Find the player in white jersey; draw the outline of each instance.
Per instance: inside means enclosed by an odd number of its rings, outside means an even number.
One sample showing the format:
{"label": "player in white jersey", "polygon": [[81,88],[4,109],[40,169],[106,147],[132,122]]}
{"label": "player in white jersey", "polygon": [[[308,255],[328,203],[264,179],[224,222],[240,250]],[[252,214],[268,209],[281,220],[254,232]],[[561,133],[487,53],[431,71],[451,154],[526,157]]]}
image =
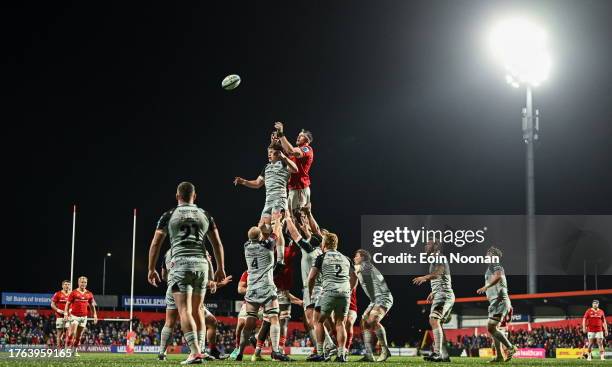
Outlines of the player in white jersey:
{"label": "player in white jersey", "polygon": [[[511,344],[507,337],[498,329],[498,325],[512,308],[508,293],[508,287],[504,269],[500,263],[491,263],[487,268],[485,275],[485,285],[477,290],[477,294],[486,294],[489,303],[488,314],[489,317],[487,326],[488,330],[495,342],[496,356],[491,362],[508,362],[517,351],[517,348]],[[500,260],[502,256],[502,251],[495,247],[490,247],[487,251],[486,255],[490,257],[496,256]],[[505,359],[502,358],[501,343],[506,349],[506,355]]]}
{"label": "player in white jersey", "polygon": [[161,280],[156,268],[162,243],[169,236],[172,255],[168,275],[168,284],[171,289],[180,317],[181,327],[191,352],[184,364],[197,364],[202,363],[203,356],[198,339],[198,330],[205,330],[202,320],[200,308],[203,303],[208,279],[208,264],[204,242],[206,237],[211,242],[217,265],[214,281],[221,281],[225,278],[223,246],[213,218],[205,211],[195,205],[196,194],[194,185],[188,182],[183,182],[177,186],[176,198],[178,203],[177,207],[168,211],[160,218],[149,250],[148,273],[147,278],[150,284],[156,287]]}
{"label": "player in white jersey", "polygon": [[[300,263],[303,286],[303,296],[304,318],[305,329],[310,335],[312,341],[316,344],[315,323],[316,325],[315,310],[315,305],[321,294],[322,287],[319,278],[315,283],[314,289],[311,295],[308,289],[308,278],[310,271],[317,257],[323,253],[321,245],[322,239],[322,233],[308,205],[308,206],[294,212],[295,224],[290,216],[284,219],[287,226],[287,230],[293,242],[300,248],[301,254],[301,263]],[[326,349],[324,354],[329,357],[333,354],[336,348],[331,337],[326,328],[324,345]],[[315,347],[314,353],[306,359],[317,358],[318,352]]]}
{"label": "player in white jersey", "polygon": [[[216,338],[217,320],[213,314],[203,305],[200,308],[201,317],[206,321],[201,321],[201,324],[206,326],[206,330],[202,331],[198,330],[198,340],[201,350],[205,351],[205,342],[209,341],[209,350],[210,354],[203,353],[203,360],[225,359],[227,356],[221,354],[216,347]],[[165,322],[160,334],[160,346],[158,356],[159,360],[166,360],[167,354],[167,347],[179,315],[172,292],[171,287],[167,287],[166,296],[166,313]],[[208,254],[209,272],[209,280],[207,288],[209,289],[211,294],[216,293],[216,290],[223,287],[232,281],[232,275],[228,276],[222,281],[218,283],[214,281],[212,262]],[[171,263],[171,250],[168,250],[165,254],[162,266],[161,277],[163,281],[168,281],[168,268]]]}
{"label": "player in white jersey", "polygon": [[317,346],[318,358],[311,360],[316,362],[325,360],[323,342],[325,333],[324,324],[327,319],[333,316],[338,346],[336,362],[348,362],[345,350],[346,340],[346,329],[345,325],[349,307],[351,290],[355,287],[357,280],[351,260],[337,250],[338,244],[338,237],[335,233],[325,232],[323,239],[323,249],[324,253],[318,256],[309,274],[308,283],[309,292],[312,296],[317,279],[320,275],[322,287],[322,293],[315,306]]}
{"label": "player in white jersey", "polygon": [[363,361],[373,361],[373,355],[372,332],[376,335],[379,342],[382,348],[380,356],[376,361],[381,362],[387,360],[391,354],[387,344],[386,331],[384,327],[380,322],[388,312],[393,304],[393,297],[382,274],[372,263],[370,253],[365,250],[361,249],[356,251],[354,258],[355,266],[355,272],[364,292],[370,300],[370,304],[366,309],[362,317],[362,329],[364,337],[364,342],[367,354],[363,357]]}
{"label": "player in white jersey", "polygon": [[432,303],[429,320],[434,336],[433,354],[423,359],[434,362],[451,362],[444,343],[444,331],[442,325],[450,320],[450,315],[455,299],[454,293],[452,289],[450,270],[447,262],[443,261],[444,257],[440,256],[442,252],[442,245],[436,241],[428,241],[425,246],[425,251],[428,255],[436,255],[435,258],[441,260],[430,264],[429,274],[422,276],[413,279],[413,284],[420,285],[428,281],[430,281],[432,291],[426,299]]}
{"label": "player in white jersey", "polygon": [[277,242],[284,244],[284,239],[282,235],[282,224],[279,219],[273,222],[273,234],[267,239],[263,239],[262,232],[259,227],[252,227],[248,232],[248,240],[243,247],[248,270],[247,290],[245,295],[247,318],[242,334],[239,355],[243,352],[248,337],[256,325],[257,315],[259,308],[263,307],[265,315],[270,319],[270,335],[272,351],[272,360],[289,361],[290,359],[280,351],[279,344],[280,331],[279,318],[279,307],[276,288],[273,280],[274,260],[274,253]]}

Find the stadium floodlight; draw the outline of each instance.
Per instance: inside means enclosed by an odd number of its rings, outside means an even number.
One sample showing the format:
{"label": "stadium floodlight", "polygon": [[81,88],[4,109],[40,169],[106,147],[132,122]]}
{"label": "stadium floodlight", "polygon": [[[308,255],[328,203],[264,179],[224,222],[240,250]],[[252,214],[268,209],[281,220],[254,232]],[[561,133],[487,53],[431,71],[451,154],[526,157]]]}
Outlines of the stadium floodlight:
{"label": "stadium floodlight", "polygon": [[111,257],[112,254],[110,252],[106,254],[107,257]]}
{"label": "stadium floodlight", "polygon": [[523,139],[526,144],[526,205],[527,219],[526,223],[527,263],[528,293],[537,293],[537,276],[535,210],[534,142],[538,139],[539,121],[539,113],[537,109],[534,118],[532,98],[532,88],[536,87],[549,77],[551,61],[547,45],[547,35],[544,30],[528,20],[515,18],[501,22],[494,28],[490,36],[490,44],[494,57],[505,67],[505,81],[515,89],[524,84],[526,91],[526,105],[523,111]]}
{"label": "stadium floodlight", "polygon": [[490,45],[495,58],[504,66],[506,73],[506,79],[508,83],[515,87],[521,84],[527,84],[534,87],[539,85],[548,78],[551,66],[551,60],[547,45],[547,35],[544,30],[528,20],[515,18],[507,20],[500,23],[494,28],[491,34]]}

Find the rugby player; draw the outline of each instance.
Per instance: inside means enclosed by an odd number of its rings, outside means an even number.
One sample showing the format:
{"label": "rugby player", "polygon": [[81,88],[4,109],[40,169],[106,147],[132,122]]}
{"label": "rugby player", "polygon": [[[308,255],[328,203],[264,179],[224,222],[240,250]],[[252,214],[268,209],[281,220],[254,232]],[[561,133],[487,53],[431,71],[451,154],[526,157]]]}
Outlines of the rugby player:
{"label": "rugby player", "polygon": [[252,227],[248,232],[248,240],[244,246],[244,252],[249,274],[247,282],[247,287],[245,297],[247,318],[242,334],[239,349],[239,356],[243,353],[249,335],[256,325],[258,309],[263,306],[263,314],[269,318],[270,326],[270,335],[272,351],[272,360],[287,361],[291,360],[279,350],[280,327],[279,322],[279,307],[276,287],[273,280],[274,260],[274,251],[278,243],[283,246],[282,225],[281,220],[274,220],[273,225],[273,234],[267,239],[263,239],[262,230],[258,227]]}
{"label": "rugby player", "polygon": [[600,357],[601,360],[605,360],[605,350],[603,341],[608,335],[608,329],[604,311],[599,308],[599,300],[593,300],[591,308],[587,309],[583,317],[582,324],[583,332],[587,334],[588,342],[588,350],[587,359],[592,361],[592,349],[595,344],[599,345]]}
{"label": "rugby player", "polygon": [[58,348],[64,345],[64,338],[68,336],[67,332],[69,328],[69,323],[66,322],[65,316],[65,306],[69,296],[72,290],[71,287],[71,282],[68,280],[63,280],[61,286],[62,284],[62,289],[56,292],[51,299],[51,307],[56,313],[56,345]]}
{"label": "rugby player", "polygon": [[203,357],[197,333],[206,329],[202,324],[201,311],[209,276],[209,265],[204,244],[205,237],[211,242],[217,266],[215,273],[215,281],[221,281],[225,279],[224,259],[223,246],[214,220],[209,213],[195,205],[196,193],[194,185],[188,182],[183,182],[178,185],[176,195],[177,207],[164,213],[158,223],[149,251],[148,273],[147,278],[149,283],[156,287],[160,281],[160,277],[156,269],[156,265],[163,242],[168,235],[170,239],[171,262],[168,271],[168,286],[171,290],[179,315],[184,337],[190,349],[190,356],[181,364],[197,364],[202,363]]}
{"label": "rugby player", "polygon": [[309,273],[308,282],[309,293],[311,297],[320,274],[322,289],[320,297],[315,305],[316,325],[315,324],[318,356],[310,360],[317,362],[325,361],[323,341],[325,337],[324,321],[333,314],[338,346],[336,362],[347,362],[347,357],[345,349],[346,339],[345,323],[349,307],[351,290],[355,287],[357,280],[352,263],[349,258],[337,251],[338,243],[338,238],[336,234],[327,231],[323,238],[323,254],[319,255]]}
{"label": "rugby player", "polygon": [[[258,177],[254,180],[249,180],[239,177],[234,178],[234,185],[242,185],[249,188],[258,189],[265,185],[266,193],[266,198],[259,225],[264,224],[270,225],[272,219],[280,220],[281,213],[287,210],[287,185],[291,174],[298,171],[296,164],[283,154],[281,145],[273,143],[268,148],[268,159],[269,163],[265,166]],[[284,244],[277,246],[277,262],[284,265]]]}
{"label": "rugby player", "polygon": [[[287,225],[287,230],[292,240],[301,249],[301,269],[303,285],[303,304],[305,317],[304,318],[305,327],[315,345],[313,352],[306,360],[318,359],[317,340],[315,329],[316,320],[315,317],[315,305],[321,293],[321,282],[320,277],[315,281],[315,285],[311,296],[308,286],[308,279],[310,271],[317,257],[323,253],[321,246],[322,238],[322,233],[310,209],[310,205],[308,205],[300,211],[294,211],[294,217],[299,226],[299,230],[290,217],[284,218]],[[329,358],[334,352],[336,348],[328,331],[325,329],[325,339],[323,343],[326,348],[324,355]]]}
{"label": "rugby player", "polygon": [[373,352],[374,346],[372,342],[372,333],[375,334],[381,346],[381,352],[379,358],[375,361],[380,362],[387,360],[391,355],[387,342],[386,331],[381,321],[389,311],[393,304],[393,297],[381,272],[372,264],[370,252],[361,249],[356,251],[354,258],[355,266],[355,272],[364,292],[370,300],[370,303],[362,316],[361,323],[366,351],[363,361],[373,361]]}
{"label": "rugby player", "polygon": [[288,195],[288,201],[289,209],[292,214],[295,209],[303,208],[310,203],[310,185],[311,185],[309,173],[311,167],[314,159],[314,152],[310,145],[313,141],[313,136],[310,131],[302,129],[296,140],[296,148],[289,142],[284,133],[284,127],[282,122],[276,122],[274,126],[276,130],[276,135],[284,151],[296,164],[299,171],[292,173],[288,185],[289,192]]}
{"label": "rugby player", "polygon": [[[503,266],[499,263],[491,263],[487,268],[485,275],[485,285],[476,291],[479,294],[485,294],[489,302],[487,328],[492,337],[498,343],[494,343],[496,351],[496,355],[492,362],[496,362],[509,361],[518,350],[498,328],[498,324],[503,320],[512,307],[508,293],[508,286]],[[502,251],[495,247],[490,247],[487,251],[486,255],[492,257],[498,257],[500,260],[502,256]],[[506,356],[502,360],[502,355],[501,344],[506,348]]]}
{"label": "rugby player", "polygon": [[76,350],[80,344],[82,333],[87,324],[88,309],[92,308],[93,320],[94,324],[97,324],[97,315],[95,299],[92,293],[86,289],[88,281],[87,277],[82,276],[78,278],[78,288],[72,291],[69,296],[64,307],[64,313],[65,323],[70,323],[70,330],[67,332],[70,337],[67,347],[68,346],[75,348],[75,355],[77,355]]}
{"label": "rugby player", "polygon": [[[429,319],[434,337],[433,353],[429,356],[424,357],[425,360],[435,362],[450,362],[444,341],[444,331],[441,324],[448,322],[455,299],[454,293],[452,289],[450,269],[447,262],[441,261],[441,263],[434,262],[430,264],[429,270],[429,274],[422,276],[413,279],[413,284],[420,285],[430,280],[431,292],[426,299],[432,303]],[[442,245],[436,241],[428,241],[425,246],[425,251],[428,255],[440,255],[442,252]],[[445,259],[440,256],[435,256],[436,259]]]}

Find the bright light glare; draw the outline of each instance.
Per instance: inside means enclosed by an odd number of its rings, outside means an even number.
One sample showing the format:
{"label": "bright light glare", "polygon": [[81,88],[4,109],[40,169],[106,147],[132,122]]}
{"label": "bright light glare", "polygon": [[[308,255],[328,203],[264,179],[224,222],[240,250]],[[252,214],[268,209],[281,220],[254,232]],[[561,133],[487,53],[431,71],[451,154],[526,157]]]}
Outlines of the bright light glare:
{"label": "bright light glare", "polygon": [[533,86],[537,86],[548,77],[550,70],[551,62],[547,47],[547,38],[546,34],[542,29],[526,20],[520,19],[513,19],[501,23],[494,29],[491,35],[490,41],[492,49],[497,60],[505,67],[506,73],[506,81],[512,86],[517,87],[522,83],[527,83]]}

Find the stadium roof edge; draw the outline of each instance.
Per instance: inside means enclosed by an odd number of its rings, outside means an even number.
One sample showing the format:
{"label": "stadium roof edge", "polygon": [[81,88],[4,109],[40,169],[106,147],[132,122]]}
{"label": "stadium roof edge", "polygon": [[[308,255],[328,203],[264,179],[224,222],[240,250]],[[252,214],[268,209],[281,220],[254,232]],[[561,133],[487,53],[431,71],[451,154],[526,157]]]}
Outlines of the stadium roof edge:
{"label": "stadium roof edge", "polygon": [[[612,289],[604,289],[600,290],[578,291],[556,292],[543,293],[525,294],[518,294],[510,295],[510,300],[529,299],[556,298],[571,297],[590,296],[603,295],[607,295],[612,294]],[[487,298],[484,296],[477,297],[470,297],[456,298],[454,303],[481,302],[486,302]],[[416,305],[426,305],[430,303],[425,300],[418,300]]]}

